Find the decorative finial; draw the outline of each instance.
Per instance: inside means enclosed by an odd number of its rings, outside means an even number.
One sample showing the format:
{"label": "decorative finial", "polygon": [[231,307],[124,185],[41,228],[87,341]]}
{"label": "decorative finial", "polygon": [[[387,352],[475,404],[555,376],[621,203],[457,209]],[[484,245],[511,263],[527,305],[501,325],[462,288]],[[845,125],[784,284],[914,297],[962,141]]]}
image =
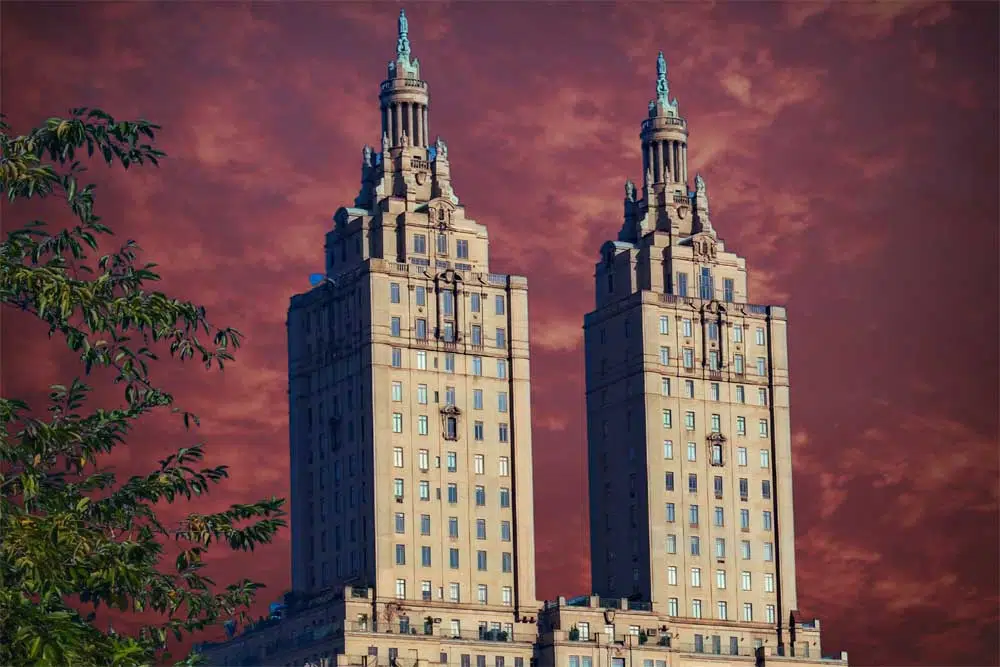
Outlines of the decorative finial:
{"label": "decorative finial", "polygon": [[634,183],[628,178],[625,183],[625,199],[628,201],[635,201],[636,195],[636,189]]}
{"label": "decorative finial", "polygon": [[382,140],[382,153],[386,153],[389,151],[390,145],[389,139],[387,133],[383,133]]}
{"label": "decorative finial", "polygon": [[447,159],[448,155],[448,151],[446,143],[438,136],[435,142],[436,155],[441,158]]}
{"label": "decorative finial", "polygon": [[404,131],[401,136],[401,146],[404,148],[408,148],[410,145],[408,134]]}
{"label": "decorative finial", "polygon": [[704,195],[706,191],[706,186],[705,182],[699,172],[695,178],[695,183],[696,193],[699,195]]}
{"label": "decorative finial", "polygon": [[[676,114],[677,103],[676,99],[670,102],[669,95],[669,84],[667,78],[667,66],[665,58],[662,51],[658,52],[656,71],[657,69],[656,95],[655,106],[664,109],[664,111],[671,111]],[[652,112],[655,104],[651,102],[650,109]]]}
{"label": "decorative finial", "polygon": [[408,21],[405,14],[405,10],[401,9],[398,20],[397,56],[408,60],[410,55],[410,46],[408,38]]}
{"label": "decorative finial", "polygon": [[364,144],[362,151],[362,163],[364,167],[372,167],[372,156],[373,152],[371,146]]}

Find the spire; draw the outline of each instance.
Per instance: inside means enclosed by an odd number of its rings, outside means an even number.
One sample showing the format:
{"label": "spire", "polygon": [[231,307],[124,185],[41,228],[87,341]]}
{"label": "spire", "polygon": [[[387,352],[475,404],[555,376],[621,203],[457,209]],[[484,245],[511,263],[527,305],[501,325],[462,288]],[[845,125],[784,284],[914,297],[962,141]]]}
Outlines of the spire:
{"label": "spire", "polygon": [[405,14],[405,9],[401,9],[398,20],[397,57],[409,61],[410,51],[410,46],[408,36],[408,21]]}

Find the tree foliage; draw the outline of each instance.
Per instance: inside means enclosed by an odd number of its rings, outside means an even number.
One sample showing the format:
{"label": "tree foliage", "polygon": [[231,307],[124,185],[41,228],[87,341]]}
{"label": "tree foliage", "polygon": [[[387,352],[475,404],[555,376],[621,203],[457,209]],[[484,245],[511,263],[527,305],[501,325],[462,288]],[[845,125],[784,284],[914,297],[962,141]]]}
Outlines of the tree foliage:
{"label": "tree foliage", "polygon": [[[137,243],[130,240],[101,255],[101,243],[113,235],[94,213],[94,185],[81,185],[82,161],[96,156],[110,166],[156,165],[164,154],[152,146],[159,126],[145,121],[119,121],[99,109],[78,108],[67,118],[52,118],[26,134],[14,136],[0,115],[0,179],[8,211],[19,199],[61,197],[72,214],[71,225],[57,229],[40,220],[6,233],[0,243],[0,310],[18,309],[46,323],[50,338],[61,338],[80,359],[83,378],[106,372],[123,391],[123,400],[114,408],[91,407],[91,389],[79,376],[64,386],[51,386],[46,411],[32,410],[24,400],[0,395],[0,665],[141,665],[165,659],[167,641],[245,613],[260,585],[246,579],[221,590],[202,572],[206,550],[215,542],[243,552],[270,540],[284,524],[283,499],[272,498],[213,514],[190,513],[179,524],[165,525],[156,512],[175,500],[197,498],[228,476],[226,466],[199,469],[204,454],[201,443],[182,448],[159,462],[149,473],[122,481],[102,461],[116,448],[143,444],[126,441],[138,420],[156,411],[172,411],[188,430],[199,424],[196,416],[175,406],[174,397],[156,386],[149,371],[160,354],[221,370],[241,343],[241,332],[209,324],[204,307],[149,289],[159,279],[154,264],[139,264]],[[101,629],[95,621],[95,610],[102,606],[124,612],[154,612],[155,621],[132,633]]]}

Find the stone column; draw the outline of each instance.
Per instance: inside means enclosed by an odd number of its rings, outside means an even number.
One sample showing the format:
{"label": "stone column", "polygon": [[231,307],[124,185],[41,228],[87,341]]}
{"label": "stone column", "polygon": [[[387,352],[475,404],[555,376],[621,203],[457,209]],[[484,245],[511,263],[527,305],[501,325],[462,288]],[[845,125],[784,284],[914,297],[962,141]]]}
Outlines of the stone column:
{"label": "stone column", "polygon": [[394,130],[391,145],[394,146],[399,146],[402,130],[401,106],[398,103],[393,105],[394,121]]}
{"label": "stone column", "polygon": [[656,177],[654,182],[666,182],[668,169],[664,159],[664,142],[660,141],[656,143],[658,159],[658,166],[655,175]]}
{"label": "stone column", "polygon": [[685,142],[682,146],[682,168],[683,182],[686,183],[688,182],[688,174],[687,167],[688,169],[687,158],[687,146]]}
{"label": "stone column", "polygon": [[429,123],[428,106],[424,105],[422,109],[423,115],[423,121],[424,143],[425,147],[430,145]]}

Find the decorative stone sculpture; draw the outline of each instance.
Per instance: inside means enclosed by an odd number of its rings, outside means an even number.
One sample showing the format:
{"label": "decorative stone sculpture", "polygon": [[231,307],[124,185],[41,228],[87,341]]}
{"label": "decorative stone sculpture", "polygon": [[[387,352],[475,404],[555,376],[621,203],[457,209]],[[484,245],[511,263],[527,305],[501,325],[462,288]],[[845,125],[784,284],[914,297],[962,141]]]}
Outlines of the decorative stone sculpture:
{"label": "decorative stone sculpture", "polygon": [[410,145],[410,141],[407,133],[403,132],[401,138],[401,146],[404,148],[408,148]]}
{"label": "decorative stone sculpture", "polygon": [[389,140],[387,133],[384,133],[382,139],[382,149],[383,153],[387,153],[389,149],[390,145]]}
{"label": "decorative stone sculpture", "polygon": [[364,144],[362,151],[362,163],[364,167],[372,167],[372,160],[373,152],[371,147],[367,144]]}
{"label": "decorative stone sculpture", "polygon": [[437,157],[447,159],[448,155],[448,151],[446,143],[438,136],[435,142],[435,146]]}
{"label": "decorative stone sculpture", "polygon": [[635,201],[636,197],[636,189],[634,183],[628,178],[625,183],[625,199],[628,201]]}

